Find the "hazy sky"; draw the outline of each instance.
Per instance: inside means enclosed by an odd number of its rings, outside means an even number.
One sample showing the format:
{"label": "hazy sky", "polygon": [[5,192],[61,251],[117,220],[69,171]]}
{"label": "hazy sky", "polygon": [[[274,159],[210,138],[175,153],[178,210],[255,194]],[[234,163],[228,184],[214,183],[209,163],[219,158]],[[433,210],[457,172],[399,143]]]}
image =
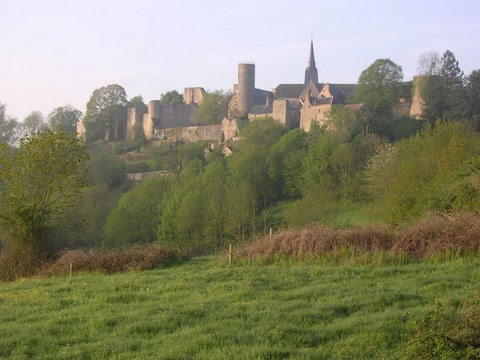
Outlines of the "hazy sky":
{"label": "hazy sky", "polygon": [[419,54],[434,49],[441,54],[448,49],[454,53],[466,75],[480,67],[480,0],[474,0],[298,0],[205,0],[201,1],[127,0],[0,0],[0,102],[7,104],[7,113],[21,120],[32,111],[39,110],[46,116],[56,107],[70,104],[83,112],[94,89],[116,82],[124,87],[129,98],[141,94],[146,102],[159,98],[161,93],[175,89],[181,92],[184,87],[201,86],[207,89],[230,89],[237,80],[237,63],[252,60],[256,65],[256,87],[270,89],[281,83],[302,83],[312,32],[320,81],[335,83],[356,83],[360,73],[378,58],[389,58],[403,67],[405,81],[415,76]]}

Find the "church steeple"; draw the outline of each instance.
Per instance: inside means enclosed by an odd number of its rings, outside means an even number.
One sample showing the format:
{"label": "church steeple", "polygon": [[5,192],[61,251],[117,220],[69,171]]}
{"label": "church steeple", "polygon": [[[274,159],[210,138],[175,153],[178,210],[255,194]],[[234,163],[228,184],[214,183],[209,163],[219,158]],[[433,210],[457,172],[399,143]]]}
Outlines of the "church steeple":
{"label": "church steeple", "polygon": [[318,73],[315,62],[313,43],[313,40],[311,40],[311,44],[310,49],[309,58],[307,67],[305,71],[305,85],[307,85],[310,81],[314,84],[318,86]]}

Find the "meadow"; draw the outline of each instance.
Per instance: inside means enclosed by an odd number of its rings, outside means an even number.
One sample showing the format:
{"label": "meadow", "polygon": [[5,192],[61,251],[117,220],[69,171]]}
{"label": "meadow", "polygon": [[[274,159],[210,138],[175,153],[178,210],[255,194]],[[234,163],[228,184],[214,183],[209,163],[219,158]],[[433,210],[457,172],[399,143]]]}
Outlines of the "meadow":
{"label": "meadow", "polygon": [[462,300],[475,294],[480,287],[480,259],[474,256],[439,260],[432,259],[416,260],[399,258],[395,261],[384,261],[379,254],[366,261],[344,261],[340,264],[320,259],[278,259],[267,262],[240,260],[229,265],[223,256],[202,257],[176,263],[168,268],[115,274],[76,274],[72,276],[26,279],[10,283],[0,283],[0,358],[5,359],[234,359],[392,359],[407,341],[411,322],[422,317],[440,302],[446,307],[456,308]]}

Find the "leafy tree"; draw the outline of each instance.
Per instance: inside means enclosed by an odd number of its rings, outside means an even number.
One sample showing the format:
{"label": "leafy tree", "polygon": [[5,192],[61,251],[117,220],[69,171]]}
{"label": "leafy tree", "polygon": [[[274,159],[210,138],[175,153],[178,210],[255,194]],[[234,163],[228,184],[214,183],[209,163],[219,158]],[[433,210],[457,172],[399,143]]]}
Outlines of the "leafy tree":
{"label": "leafy tree", "polygon": [[137,109],[137,111],[141,111],[143,113],[147,113],[148,109],[147,105],[145,104],[142,96],[139,95],[134,97],[129,100],[127,105],[129,108],[133,107]]}
{"label": "leafy tree", "polygon": [[337,105],[333,105],[331,109],[327,114],[326,123],[330,131],[334,131],[343,141],[348,141],[361,132],[366,130],[368,128],[367,117],[364,113],[351,109],[345,106]]}
{"label": "leafy tree", "polygon": [[441,74],[446,87],[445,98],[445,103],[444,120],[465,120],[468,115],[468,106],[465,88],[465,79],[463,71],[460,70],[459,64],[453,53],[448,50],[442,55],[442,65]]}
{"label": "leafy tree", "polygon": [[268,171],[271,181],[271,188],[274,189],[277,199],[292,198],[296,198],[300,196],[300,179],[303,159],[307,152],[308,147],[307,138],[307,133],[301,129],[295,129],[282,136],[270,149],[267,159],[267,165]]}
{"label": "leafy tree", "polygon": [[377,59],[374,63],[361,73],[358,81],[358,85],[354,93],[352,101],[355,102],[364,103],[374,115],[383,115],[390,114],[392,107],[397,103],[400,96],[401,88],[401,82],[403,79],[403,73],[401,67],[389,59]]}
{"label": "leafy tree", "polygon": [[0,190],[0,228],[11,262],[12,270],[17,268],[18,272],[12,276],[20,276],[34,271],[36,266],[51,255],[51,243],[49,239],[49,232],[61,223],[65,222],[65,210],[72,206],[84,182],[84,177],[80,175],[79,170],[88,156],[84,147],[77,139],[61,131],[54,133],[50,131],[44,131],[30,136],[21,140],[19,149],[11,154],[6,145],[0,145],[0,177],[1,181]]}
{"label": "leafy tree", "polygon": [[429,51],[419,55],[417,70],[419,75],[423,75],[428,76],[436,75],[437,76],[441,74],[442,64],[439,54],[435,51]]}
{"label": "leafy tree", "polygon": [[204,95],[202,102],[199,106],[198,110],[197,115],[198,122],[205,125],[220,124],[223,119],[227,116],[228,108],[228,99],[226,95],[223,91],[217,90],[218,91],[208,92]]}
{"label": "leafy tree", "polygon": [[154,242],[155,238],[155,232],[158,222],[170,196],[170,180],[165,178],[151,178],[136,184],[134,188],[122,196],[118,203],[113,209],[106,221],[104,228],[104,245],[111,247],[115,247],[124,246],[136,243]]}
{"label": "leafy tree", "polygon": [[444,118],[445,108],[445,99],[447,91],[446,84],[442,76],[433,75],[425,78],[422,83],[420,90],[420,93],[425,105],[424,111],[422,117],[425,120],[429,122],[433,125],[436,121]]}
{"label": "leafy tree", "polygon": [[47,119],[50,129],[55,130],[53,131],[61,130],[67,133],[69,133],[75,136],[77,123],[82,118],[82,112],[74,108],[70,104],[65,106],[55,108],[47,117]]}
{"label": "leafy tree", "polygon": [[449,207],[455,199],[446,200],[444,196],[446,189],[453,185],[457,181],[459,172],[464,168],[465,164],[474,160],[479,154],[478,142],[473,134],[464,125],[457,122],[437,123],[435,127],[429,126],[415,136],[397,143],[393,149],[373,157],[366,171],[370,192],[377,210],[390,221],[399,223],[423,214],[427,211],[443,210]]}
{"label": "leafy tree", "polygon": [[7,115],[6,110],[6,106],[0,102],[0,143],[4,143],[12,146],[19,140],[22,131],[21,126],[16,119],[11,117]]}
{"label": "leafy tree", "polygon": [[177,90],[173,90],[168,92],[160,94],[160,103],[163,105],[176,105],[183,104],[184,102],[183,95],[179,93],[178,92]]}
{"label": "leafy tree", "polygon": [[24,119],[23,124],[23,132],[28,136],[32,135],[41,131],[48,129],[48,126],[44,119],[43,114],[39,111],[33,111]]}
{"label": "leafy tree", "polygon": [[118,156],[107,150],[101,149],[99,150],[89,150],[89,159],[86,164],[88,169],[88,178],[93,185],[107,185],[109,189],[113,189],[123,184],[126,179],[126,168],[124,162],[120,160]]}
{"label": "leafy tree", "polygon": [[470,106],[470,111],[477,124],[477,131],[478,129],[478,124],[480,121],[480,70],[475,70],[467,77],[467,90],[468,98]]}
{"label": "leafy tree", "polygon": [[87,131],[87,142],[94,141],[100,139],[104,136],[106,130],[109,130],[109,139],[116,136],[121,136],[122,129],[120,127],[122,122],[126,117],[127,97],[124,88],[117,84],[113,84],[94,90],[87,104],[87,110],[83,121]]}

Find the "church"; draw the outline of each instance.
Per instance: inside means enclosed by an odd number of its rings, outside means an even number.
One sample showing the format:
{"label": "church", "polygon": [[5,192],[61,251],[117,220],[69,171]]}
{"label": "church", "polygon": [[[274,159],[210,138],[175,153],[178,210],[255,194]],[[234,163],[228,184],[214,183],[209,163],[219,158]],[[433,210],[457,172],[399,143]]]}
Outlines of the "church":
{"label": "church", "polygon": [[[238,84],[234,86],[234,95],[229,108],[229,117],[246,116],[251,120],[267,116],[272,117],[288,129],[301,128],[309,132],[312,121],[322,124],[327,114],[333,105],[344,105],[355,89],[356,84],[341,84],[319,83],[315,59],[313,41],[311,41],[307,66],[305,72],[304,82],[296,84],[280,84],[270,91],[255,89],[255,64],[238,64]],[[364,108],[362,104],[348,104],[347,107],[360,111]]]}

